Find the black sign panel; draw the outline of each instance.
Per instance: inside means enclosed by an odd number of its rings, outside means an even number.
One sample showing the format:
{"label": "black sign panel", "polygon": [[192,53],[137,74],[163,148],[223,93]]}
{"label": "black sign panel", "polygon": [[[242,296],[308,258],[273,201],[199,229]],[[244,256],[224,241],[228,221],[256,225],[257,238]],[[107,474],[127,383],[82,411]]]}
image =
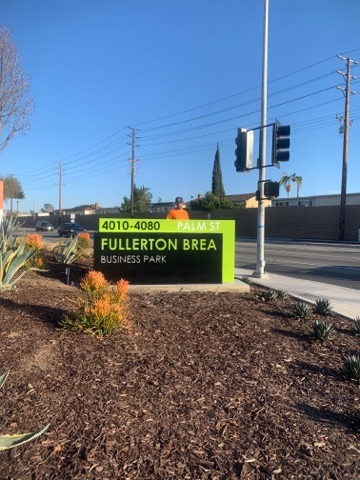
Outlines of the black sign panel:
{"label": "black sign panel", "polygon": [[174,233],[154,232],[152,233],[96,233],[94,240],[94,269],[103,273],[108,280],[116,281],[122,278],[133,284],[161,284],[222,283],[222,264],[223,234]]}

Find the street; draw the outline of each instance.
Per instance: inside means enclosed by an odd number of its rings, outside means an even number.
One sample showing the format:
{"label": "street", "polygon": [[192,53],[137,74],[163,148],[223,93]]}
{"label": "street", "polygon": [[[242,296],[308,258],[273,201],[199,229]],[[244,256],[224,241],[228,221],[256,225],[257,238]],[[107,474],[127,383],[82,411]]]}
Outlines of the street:
{"label": "street", "polygon": [[[360,244],[329,243],[312,241],[278,240],[265,240],[265,252],[266,270],[269,274],[274,273],[287,276],[321,282],[360,290]],[[237,238],[235,244],[235,267],[254,271],[256,267],[257,251],[256,239],[245,239]],[[47,242],[57,243],[66,239],[59,238],[56,230],[52,232],[40,232]],[[31,233],[33,229],[24,228],[24,233]]]}
{"label": "street", "polygon": [[[300,241],[265,240],[265,251],[266,271],[270,274],[272,273],[331,284],[360,290],[360,244],[348,244]],[[235,267],[255,270],[257,255],[257,240],[237,239],[235,249]]]}

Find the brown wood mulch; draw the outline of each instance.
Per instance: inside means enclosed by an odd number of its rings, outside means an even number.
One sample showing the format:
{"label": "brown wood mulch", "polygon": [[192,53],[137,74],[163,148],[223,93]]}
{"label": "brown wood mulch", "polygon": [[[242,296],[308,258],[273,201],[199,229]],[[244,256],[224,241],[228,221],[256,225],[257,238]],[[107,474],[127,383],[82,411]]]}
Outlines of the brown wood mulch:
{"label": "brown wood mulch", "polygon": [[77,284],[87,268],[79,263],[71,268],[72,287],[67,285],[64,267],[53,265],[49,259],[50,272],[43,274],[28,274],[20,282],[16,291],[0,292],[1,373],[10,370],[10,376],[0,393],[2,422],[1,434],[35,430],[50,421],[50,429],[35,441],[1,453],[0,478],[19,480],[162,479],[216,480],[235,479],[272,479],[355,480],[360,478],[360,434],[359,384],[348,380],[344,373],[344,356],[359,352],[359,337],[354,334],[349,321],[338,316],[327,317],[337,327],[333,341],[321,343],[312,338],[312,323],[317,317],[313,314],[309,320],[298,320],[289,314],[295,300],[265,301],[261,289],[253,286],[250,294],[222,293],[173,293],[131,294],[131,328],[101,340],[88,335],[63,330],[57,325],[65,313],[72,309],[78,291]]}

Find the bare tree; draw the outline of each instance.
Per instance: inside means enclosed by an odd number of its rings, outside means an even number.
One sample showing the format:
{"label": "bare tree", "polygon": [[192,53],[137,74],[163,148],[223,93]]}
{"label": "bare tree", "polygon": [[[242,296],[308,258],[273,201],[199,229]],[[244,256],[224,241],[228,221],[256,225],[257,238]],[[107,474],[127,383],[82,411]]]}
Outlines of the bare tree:
{"label": "bare tree", "polygon": [[30,83],[24,74],[21,65],[21,58],[11,37],[10,30],[2,26],[0,29],[0,152],[5,149],[10,140],[25,133],[30,126],[29,115],[32,111],[34,107],[34,101],[30,96]]}

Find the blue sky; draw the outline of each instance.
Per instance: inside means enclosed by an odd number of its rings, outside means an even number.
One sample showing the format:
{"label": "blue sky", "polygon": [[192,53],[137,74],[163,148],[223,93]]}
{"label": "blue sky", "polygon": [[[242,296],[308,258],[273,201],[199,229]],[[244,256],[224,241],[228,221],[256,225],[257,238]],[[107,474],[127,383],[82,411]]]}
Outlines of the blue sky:
{"label": "blue sky", "polygon": [[[45,203],[59,205],[59,171],[62,166],[62,208],[98,202],[102,207],[120,205],[124,196],[130,196],[131,128],[136,128],[136,185],[150,188],[154,201],[172,201],[179,194],[186,200],[211,190],[211,178],[216,145],[219,144],[224,187],[227,194],[256,192],[258,172],[238,173],[234,169],[236,128],[254,128],[260,126],[264,0],[258,0],[60,0],[1,0],[1,24],[9,27],[22,60],[23,71],[31,78],[31,93],[37,105],[31,119],[32,128],[26,135],[13,140],[0,156],[0,175],[16,175],[21,182],[26,198],[19,202],[19,211],[40,210]],[[295,173],[303,178],[302,195],[340,193],[343,139],[339,134],[340,121],[335,117],[344,113],[344,93],[335,86],[344,86],[344,78],[336,70],[345,71],[345,64],[336,54],[360,61],[360,0],[269,0],[268,122],[278,121],[291,125],[291,160],[279,168],[267,168],[266,179],[279,180],[282,175]],[[350,131],[347,192],[360,192],[360,93],[350,97],[350,115],[353,121]],[[352,90],[360,92],[360,79],[353,79]],[[351,74],[360,78],[360,67],[353,66]],[[295,185],[290,195],[296,195]]]}

